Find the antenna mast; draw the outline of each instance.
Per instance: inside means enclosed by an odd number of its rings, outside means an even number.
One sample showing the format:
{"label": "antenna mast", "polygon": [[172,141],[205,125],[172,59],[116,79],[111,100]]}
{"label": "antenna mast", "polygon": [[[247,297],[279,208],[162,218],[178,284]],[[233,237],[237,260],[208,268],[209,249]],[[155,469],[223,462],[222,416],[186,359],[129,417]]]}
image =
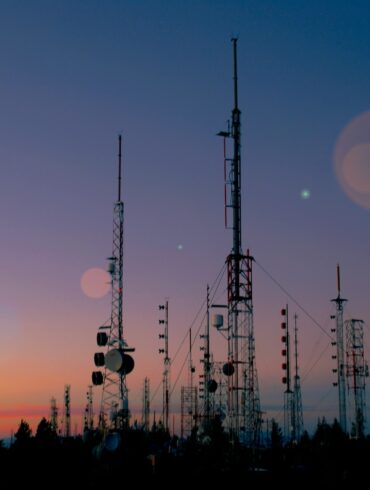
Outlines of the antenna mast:
{"label": "antenna mast", "polygon": [[[228,422],[231,435],[242,441],[249,446],[255,446],[259,444],[261,421],[261,415],[257,372],[255,360],[255,345],[253,319],[252,280],[252,256],[243,254],[241,238],[241,155],[240,110],[238,104],[237,47],[237,39],[232,38],[233,52],[234,107],[232,111],[231,131],[221,132],[217,134],[224,137],[225,185],[226,205],[225,214],[227,224],[227,209],[232,208],[232,217],[233,243],[232,250],[227,258],[228,282],[228,361],[224,371],[228,378],[229,399],[228,404]],[[225,138],[233,138],[233,158],[226,158]],[[228,204],[228,188],[231,196]]]}
{"label": "antenna mast", "polygon": [[165,310],[165,319],[160,319],[159,322],[160,325],[164,325],[164,333],[159,335],[159,339],[164,339],[165,345],[164,349],[159,349],[159,353],[164,354],[163,379],[162,377],[163,391],[163,399],[162,416],[163,420],[164,428],[167,432],[169,429],[169,416],[170,394],[170,368],[171,362],[169,357],[169,353],[168,322],[168,301],[167,299],[165,305],[159,305],[159,310]]}
{"label": "antenna mast", "polygon": [[109,262],[108,270],[111,276],[111,286],[112,292],[110,325],[101,326],[97,335],[98,346],[108,346],[106,355],[100,352],[95,354],[94,359],[96,367],[105,366],[105,372],[97,371],[92,373],[93,385],[103,385],[99,424],[100,428],[104,428],[107,424],[105,415],[110,414],[109,426],[115,429],[127,427],[129,422],[128,390],[126,383],[126,376],[134,369],[134,360],[128,353],[136,349],[128,347],[123,335],[123,245],[124,235],[123,231],[124,219],[124,204],[121,199],[122,149],[122,135],[118,137],[118,199],[114,204],[113,227],[113,241],[112,256],[108,258]]}
{"label": "antenna mast", "polygon": [[143,397],[142,418],[142,426],[144,431],[147,432],[150,430],[150,381],[148,377],[145,377],[144,381],[143,392]]}
{"label": "antenna mast", "polygon": [[294,316],[294,350],[295,364],[294,387],[294,411],[293,440],[298,442],[303,434],[303,414],[302,399],[300,379],[299,373],[298,354],[298,331],[297,322],[298,316],[296,313]]}
{"label": "antenna mast", "polygon": [[344,354],[343,309],[343,305],[347,300],[341,297],[340,267],[338,263],[337,268],[337,298],[330,300],[336,303],[336,314],[334,318],[336,319],[336,328],[331,330],[336,332],[336,341],[334,345],[336,344],[336,356],[332,357],[337,359],[337,382],[333,384],[338,387],[339,417],[339,422],[342,429],[346,434],[347,432],[346,395],[346,390],[345,367]]}
{"label": "antenna mast", "polygon": [[69,437],[71,436],[71,423],[70,402],[70,385],[65,385],[64,394],[64,437],[68,438]]}
{"label": "antenna mast", "polygon": [[346,341],[347,346],[346,350],[347,358],[347,381],[349,400],[350,413],[352,422],[351,435],[356,438],[360,438],[364,436],[366,421],[366,399],[365,392],[366,378],[368,375],[368,367],[364,357],[363,324],[363,320],[355,319],[350,319],[345,322],[347,338]]}

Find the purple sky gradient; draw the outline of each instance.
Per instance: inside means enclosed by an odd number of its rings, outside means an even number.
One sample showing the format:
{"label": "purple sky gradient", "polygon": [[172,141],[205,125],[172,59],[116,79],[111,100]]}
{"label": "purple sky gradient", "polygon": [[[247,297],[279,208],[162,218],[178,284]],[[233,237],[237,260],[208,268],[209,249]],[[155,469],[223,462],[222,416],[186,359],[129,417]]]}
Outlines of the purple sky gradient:
{"label": "purple sky gradient", "polygon": [[[91,375],[97,328],[110,316],[110,298],[90,299],[80,289],[81,275],[91,267],[105,268],[111,249],[113,203],[116,198],[117,134],[123,133],[125,224],[125,336],[136,349],[136,368],[128,379],[131,406],[140,408],[142,383],[146,375],[151,378],[153,392],[161,377],[158,304],[170,298],[170,355],[177,349],[205,296],[206,284],[214,281],[231,247],[231,233],[223,227],[223,164],[222,141],[214,135],[225,128],[233,106],[231,36],[239,36],[239,96],[242,115],[243,244],[257,260],[330,333],[331,298],[336,297],[335,268],[338,261],[342,267],[342,295],[350,300],[344,317],[362,318],[370,326],[370,211],[353,203],[340,186],[334,171],[333,152],[338,135],[352,119],[370,109],[370,12],[366,1],[197,1],[7,1],[0,4],[0,110],[0,206],[1,240],[0,269],[0,410],[16,410],[27,419],[26,406],[47,406],[53,395],[61,408],[64,383],[72,384],[72,407],[82,407]],[[282,406],[280,309],[287,303],[299,316],[302,376],[311,368],[330,341],[255,264],[254,279],[256,345],[262,409],[275,416]],[[331,419],[337,414],[330,347],[305,379],[301,389],[309,427],[323,414]],[[9,418],[0,418],[0,435],[9,435]],[[214,336],[220,361],[227,348]],[[300,198],[303,188],[312,192],[309,200]],[[177,377],[180,360],[174,365],[172,379]],[[161,396],[153,404],[159,411]]]}

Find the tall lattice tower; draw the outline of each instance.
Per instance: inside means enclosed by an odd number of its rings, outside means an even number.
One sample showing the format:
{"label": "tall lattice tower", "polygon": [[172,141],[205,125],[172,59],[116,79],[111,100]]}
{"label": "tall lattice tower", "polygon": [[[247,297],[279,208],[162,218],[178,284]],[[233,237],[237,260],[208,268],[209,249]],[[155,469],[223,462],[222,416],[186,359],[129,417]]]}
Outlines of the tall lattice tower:
{"label": "tall lattice tower", "polygon": [[337,298],[330,300],[336,304],[336,313],[335,317],[336,321],[336,326],[334,330],[336,334],[336,353],[334,357],[337,361],[337,365],[336,369],[337,375],[337,381],[335,384],[338,388],[339,416],[339,422],[341,427],[344,432],[347,432],[346,396],[345,362],[344,355],[344,339],[343,306],[347,300],[341,297],[340,267],[338,263],[337,268]]}
{"label": "tall lattice tower", "polygon": [[[238,106],[237,49],[237,39],[232,39],[234,72],[234,107],[232,111],[232,117],[231,130],[221,132],[217,135],[224,137],[225,212],[225,224],[228,228],[228,208],[232,211],[233,246],[231,252],[227,258],[228,288],[228,361],[224,368],[224,374],[229,378],[228,424],[231,435],[250,446],[255,446],[259,444],[261,425],[261,414],[257,373],[255,355],[255,344],[253,320],[252,281],[252,256],[243,254],[241,239],[241,146],[240,117],[241,113]],[[226,138],[233,138],[233,158],[226,158]]]}
{"label": "tall lattice tower", "polygon": [[64,433],[64,437],[70,437],[71,435],[71,422],[70,401],[70,385],[65,385],[64,392],[64,411],[63,415]]}
{"label": "tall lattice tower", "polygon": [[196,386],[194,386],[194,375],[195,369],[192,357],[192,340],[191,327],[189,330],[189,355],[188,378],[188,385],[181,388],[181,437],[188,436],[192,433],[193,428],[197,426],[198,410],[198,391]]}
{"label": "tall lattice tower", "polygon": [[350,419],[352,422],[351,435],[356,438],[363,437],[364,433],[365,425],[366,406],[365,401],[365,380],[368,375],[368,368],[364,358],[363,326],[364,321],[356,319],[345,320],[346,340],[347,373],[348,393],[348,398],[350,409]]}
{"label": "tall lattice tower", "polygon": [[288,309],[288,305],[283,309],[281,311],[281,315],[285,318],[281,325],[284,332],[282,339],[283,346],[282,355],[284,360],[282,366],[284,374],[282,381],[286,388],[284,392],[284,438],[287,443],[293,440],[294,422],[294,393],[292,389],[291,376],[291,366],[290,343],[289,320]]}
{"label": "tall lattice tower", "polygon": [[142,412],[142,426],[144,431],[148,432],[150,428],[150,381],[148,377],[145,377],[144,381],[143,390]]}
{"label": "tall lattice tower", "polygon": [[206,313],[206,320],[204,333],[200,337],[204,340],[204,345],[200,348],[203,352],[203,359],[200,360],[203,365],[203,374],[201,375],[202,381],[199,383],[203,385],[198,390],[203,394],[199,397],[203,399],[202,422],[203,430],[206,432],[210,427],[210,420],[214,417],[215,401],[215,393],[218,388],[218,382],[213,378],[214,370],[213,360],[212,358],[210,346],[210,292],[209,285],[207,285],[207,291],[206,304],[207,308]]}
{"label": "tall lattice tower", "polygon": [[159,354],[164,354],[163,364],[163,373],[162,378],[163,392],[162,415],[164,428],[167,432],[169,429],[169,418],[170,396],[170,371],[171,361],[169,355],[169,338],[168,331],[169,327],[168,320],[169,318],[168,299],[164,305],[159,305],[159,310],[164,310],[165,314],[165,319],[160,319],[159,322],[160,325],[164,325],[164,333],[159,334],[159,338],[164,340],[164,348],[159,349]]}
{"label": "tall lattice tower", "polygon": [[53,397],[52,396],[50,403],[50,417],[51,429],[57,433],[58,431],[58,409],[56,403],[56,399]]}
{"label": "tall lattice tower", "polygon": [[298,316],[296,313],[294,316],[294,358],[295,362],[294,369],[294,384],[293,388],[294,396],[294,405],[293,428],[293,441],[298,442],[302,436],[304,428],[303,417],[303,409],[302,402],[301,385],[299,372],[298,353],[298,328],[297,324]]}
{"label": "tall lattice tower", "polygon": [[[110,325],[105,325],[99,328],[97,339],[98,346],[107,348],[106,354],[99,352],[95,354],[94,359],[96,367],[105,366],[104,374],[100,371],[92,372],[92,380],[94,385],[103,385],[99,422],[99,427],[104,429],[107,425],[114,429],[124,428],[128,426],[129,420],[128,390],[125,377],[134,369],[134,359],[128,354],[136,349],[128,347],[123,334],[123,267],[124,219],[124,204],[121,198],[122,160],[122,138],[119,134],[118,143],[118,199],[114,204],[113,227],[113,244],[112,255],[109,259],[109,271],[111,278],[111,288],[112,292]],[[105,419],[109,413],[109,422]]]}

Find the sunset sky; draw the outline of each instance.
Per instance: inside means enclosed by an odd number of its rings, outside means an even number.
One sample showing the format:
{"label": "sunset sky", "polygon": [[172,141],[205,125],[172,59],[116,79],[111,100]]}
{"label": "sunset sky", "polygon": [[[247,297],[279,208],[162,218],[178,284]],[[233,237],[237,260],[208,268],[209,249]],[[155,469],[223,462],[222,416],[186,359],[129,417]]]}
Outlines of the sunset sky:
{"label": "sunset sky", "polygon": [[[242,240],[256,260],[254,277],[255,332],[262,411],[281,420],[283,398],[280,311],[285,304],[298,313],[303,405],[309,430],[320,415],[332,420],[337,411],[330,338],[293,303],[291,296],[330,334],[334,309],[330,300],[336,296],[335,267],[341,263],[343,296],[349,299],[344,318],[362,318],[365,322],[366,355],[370,362],[370,91],[370,11],[368,1],[224,0],[104,0],[1,0],[0,5],[0,222],[1,226],[0,281],[0,437],[7,437],[23,417],[33,425],[49,413],[50,397],[55,396],[61,412],[64,384],[71,384],[72,413],[79,428],[87,387],[91,382],[97,330],[110,316],[110,294],[98,299],[87,296],[81,288],[81,278],[90,268],[105,269],[112,247],[112,217],[117,185],[117,134],[123,134],[125,225],[124,287],[124,330],[128,343],[136,347],[134,372],[128,376],[132,412],[140,411],[143,379],[149,375],[153,394],[159,383],[162,369],[158,305],[169,299],[170,358],[175,353],[204,300],[207,283],[213,283],[231,248],[231,232],[223,227],[223,148],[217,132],[226,129],[233,102],[231,37],[238,36],[239,98],[242,115]],[[226,357],[226,347],[214,331],[212,339],[218,361]],[[174,382],[186,355],[185,345],[174,362],[172,376]],[[174,412],[179,411],[179,388],[187,379],[185,370],[174,393]],[[160,412],[160,391],[151,406]],[[200,341],[196,340],[193,355],[198,362]],[[95,389],[95,408],[98,412],[100,389]],[[199,327],[202,313],[194,324],[194,331]],[[89,291],[88,275],[82,282]],[[269,274],[290,294],[278,287]]]}

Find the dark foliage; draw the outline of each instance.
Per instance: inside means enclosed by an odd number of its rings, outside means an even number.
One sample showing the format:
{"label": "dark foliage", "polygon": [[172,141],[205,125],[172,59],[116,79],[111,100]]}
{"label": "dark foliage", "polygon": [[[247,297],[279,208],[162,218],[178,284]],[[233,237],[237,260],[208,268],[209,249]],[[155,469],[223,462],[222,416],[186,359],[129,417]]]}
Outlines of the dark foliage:
{"label": "dark foliage", "polygon": [[270,447],[256,448],[246,448],[229,439],[218,419],[211,421],[206,428],[195,430],[187,440],[180,440],[176,437],[171,437],[159,424],[148,433],[136,428],[115,433],[116,443],[114,450],[106,444],[98,432],[86,431],[83,437],[59,438],[46,418],[40,421],[34,438],[27,422],[22,420],[16,433],[13,445],[8,450],[0,443],[1,490],[17,488],[22,486],[42,488],[67,488],[78,487],[86,489],[121,488],[128,482],[135,481],[137,485],[146,484],[167,484],[173,486],[173,482],[199,484],[216,480],[218,484],[232,485],[242,481],[244,485],[283,485],[286,489],[299,485],[300,489],[316,487],[329,489],[359,483],[366,475],[366,464],[370,456],[370,438],[352,439],[342,432],[337,421],[330,425],[324,419],[320,421],[312,438],[305,432],[298,444],[283,445],[281,430],[275,421],[272,426]]}

